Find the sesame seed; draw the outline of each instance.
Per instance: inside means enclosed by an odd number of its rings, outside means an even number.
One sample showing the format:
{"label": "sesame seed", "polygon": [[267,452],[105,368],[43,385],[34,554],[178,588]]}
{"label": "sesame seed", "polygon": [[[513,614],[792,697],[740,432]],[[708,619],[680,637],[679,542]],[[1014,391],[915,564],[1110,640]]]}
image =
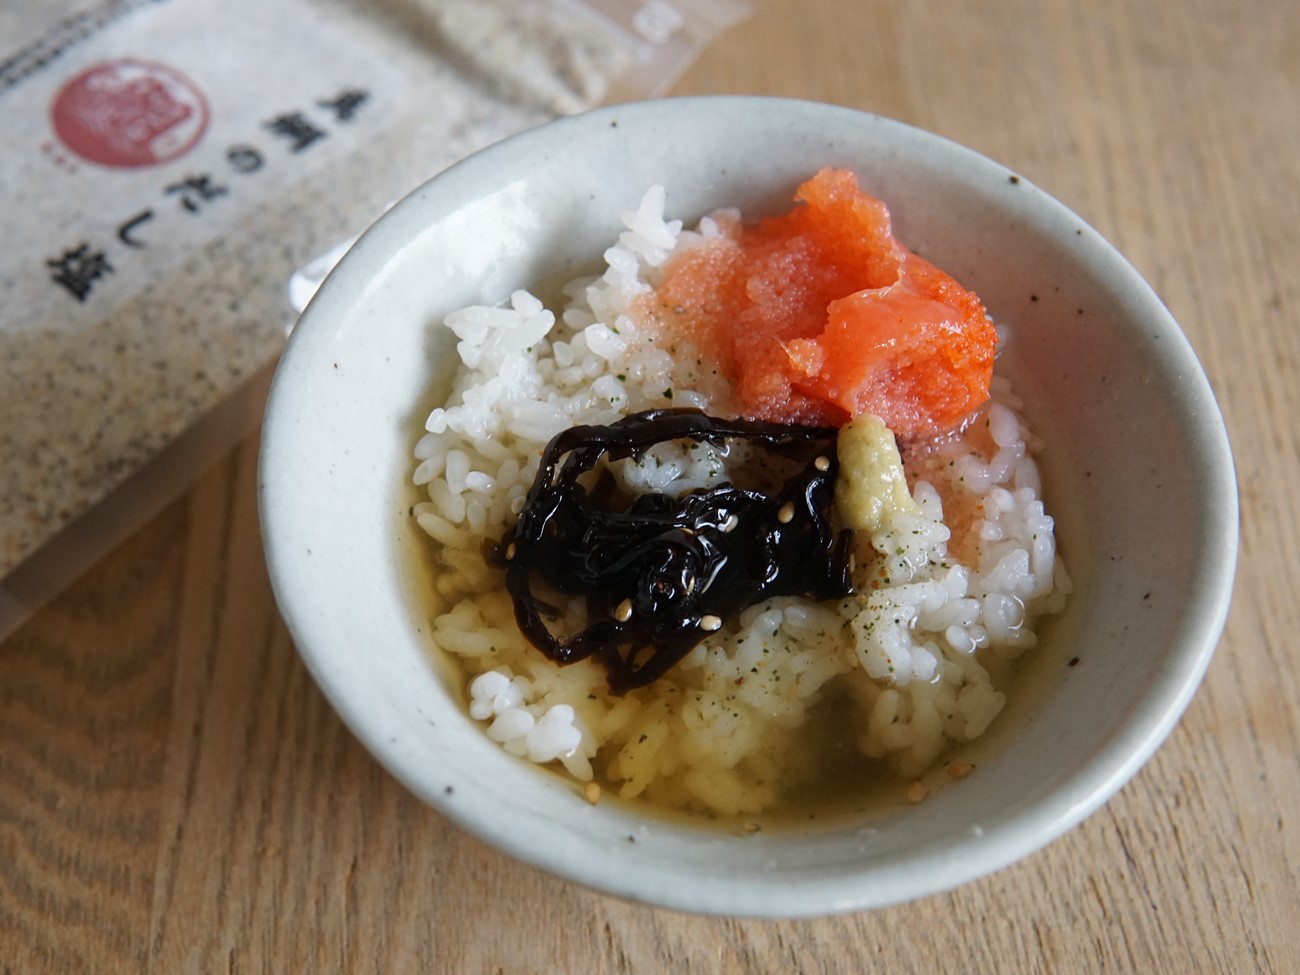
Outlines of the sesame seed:
{"label": "sesame seed", "polygon": [[721,618],[716,615],[710,614],[705,614],[700,619],[699,624],[702,630],[713,632],[721,628],[722,624]]}
{"label": "sesame seed", "polygon": [[627,622],[632,617],[633,611],[633,606],[630,598],[626,598],[618,604],[614,611],[614,616],[617,621],[622,622]]}
{"label": "sesame seed", "polygon": [[822,456],[818,456],[814,461],[814,465],[815,469],[821,472],[826,472],[830,466],[830,459],[824,455]]}
{"label": "sesame seed", "polygon": [[595,782],[588,782],[584,788],[583,793],[584,797],[590,804],[594,805],[598,803],[601,797],[602,790],[599,784]]}
{"label": "sesame seed", "polygon": [[916,804],[924,800],[928,795],[928,790],[922,782],[918,781],[914,781],[909,786],[906,792],[906,798],[909,803]]}
{"label": "sesame seed", "polygon": [[967,762],[954,762],[948,766],[947,771],[948,776],[955,780],[961,779],[970,775],[974,770],[974,766]]}
{"label": "sesame seed", "polygon": [[517,552],[517,547],[516,543],[512,541],[507,546],[504,554],[506,560],[512,560],[515,556]]}
{"label": "sesame seed", "polygon": [[793,502],[786,502],[779,510],[777,514],[777,520],[782,524],[788,524],[794,519],[795,508]]}

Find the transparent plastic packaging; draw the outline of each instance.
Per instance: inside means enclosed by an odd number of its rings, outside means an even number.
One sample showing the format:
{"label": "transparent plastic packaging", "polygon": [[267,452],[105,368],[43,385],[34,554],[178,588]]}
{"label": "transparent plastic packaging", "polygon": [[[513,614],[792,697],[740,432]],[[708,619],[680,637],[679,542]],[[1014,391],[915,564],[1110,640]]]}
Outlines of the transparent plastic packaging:
{"label": "transparent plastic packaging", "polygon": [[272,371],[289,327],[333,262],[388,203],[463,156],[524,128],[602,103],[661,95],[707,44],[750,12],[741,0],[327,0],[105,0],[89,4],[19,0],[0,9],[0,88],[0,122],[8,135],[0,152],[0,209],[10,245],[0,260],[0,640],[257,428]]}

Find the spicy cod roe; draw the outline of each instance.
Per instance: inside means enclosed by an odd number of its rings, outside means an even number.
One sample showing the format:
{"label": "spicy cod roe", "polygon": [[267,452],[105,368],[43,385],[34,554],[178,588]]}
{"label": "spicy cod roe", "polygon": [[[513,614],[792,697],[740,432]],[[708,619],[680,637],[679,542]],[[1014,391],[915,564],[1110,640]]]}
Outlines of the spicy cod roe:
{"label": "spicy cod roe", "polygon": [[840,425],[856,415],[875,414],[900,438],[930,437],[951,431],[988,399],[997,334],[978,296],[894,238],[887,206],[861,189],[851,171],[824,169],[798,188],[794,210],[753,224],[721,223],[722,234],[680,254],[667,266],[649,311],[674,343],[714,362],[730,384],[738,411],[751,418]]}

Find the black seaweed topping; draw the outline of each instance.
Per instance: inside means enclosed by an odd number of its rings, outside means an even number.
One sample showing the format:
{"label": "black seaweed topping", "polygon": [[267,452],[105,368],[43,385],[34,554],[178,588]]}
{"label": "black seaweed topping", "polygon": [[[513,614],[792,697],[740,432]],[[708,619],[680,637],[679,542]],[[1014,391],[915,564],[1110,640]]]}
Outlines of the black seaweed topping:
{"label": "black seaweed topping", "polygon": [[[518,522],[497,548],[522,633],[551,659],[563,664],[595,656],[607,669],[610,690],[616,695],[650,683],[665,673],[710,632],[746,608],[775,595],[805,595],[817,599],[836,599],[850,593],[851,531],[833,531],[829,517],[836,473],[835,429],[715,418],[694,410],[666,409],[633,414],[609,426],[576,426],[555,436],[548,445]],[[591,491],[578,481],[604,458],[612,462],[640,455],[655,443],[686,440],[718,444],[741,440],[794,462],[798,470],[772,493],[725,483],[675,499],[659,492],[621,499],[607,474],[593,474]],[[557,593],[586,596],[587,626],[574,634],[558,636],[546,620],[560,615],[535,594],[541,584]]]}

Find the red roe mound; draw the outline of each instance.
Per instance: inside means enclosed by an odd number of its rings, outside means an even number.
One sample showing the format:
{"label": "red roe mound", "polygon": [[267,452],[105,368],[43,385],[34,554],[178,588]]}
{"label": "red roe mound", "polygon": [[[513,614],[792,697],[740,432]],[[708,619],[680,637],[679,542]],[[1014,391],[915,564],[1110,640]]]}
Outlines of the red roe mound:
{"label": "red roe mound", "polygon": [[751,225],[724,226],[724,236],[691,249],[670,262],[655,296],[656,309],[675,344],[692,347],[716,364],[730,382],[741,414],[774,421],[840,424],[861,413],[875,413],[899,437],[930,437],[950,431],[988,398],[997,334],[977,296],[893,238],[887,207],[859,188],[851,171],[825,169],[799,187],[793,211]]}

